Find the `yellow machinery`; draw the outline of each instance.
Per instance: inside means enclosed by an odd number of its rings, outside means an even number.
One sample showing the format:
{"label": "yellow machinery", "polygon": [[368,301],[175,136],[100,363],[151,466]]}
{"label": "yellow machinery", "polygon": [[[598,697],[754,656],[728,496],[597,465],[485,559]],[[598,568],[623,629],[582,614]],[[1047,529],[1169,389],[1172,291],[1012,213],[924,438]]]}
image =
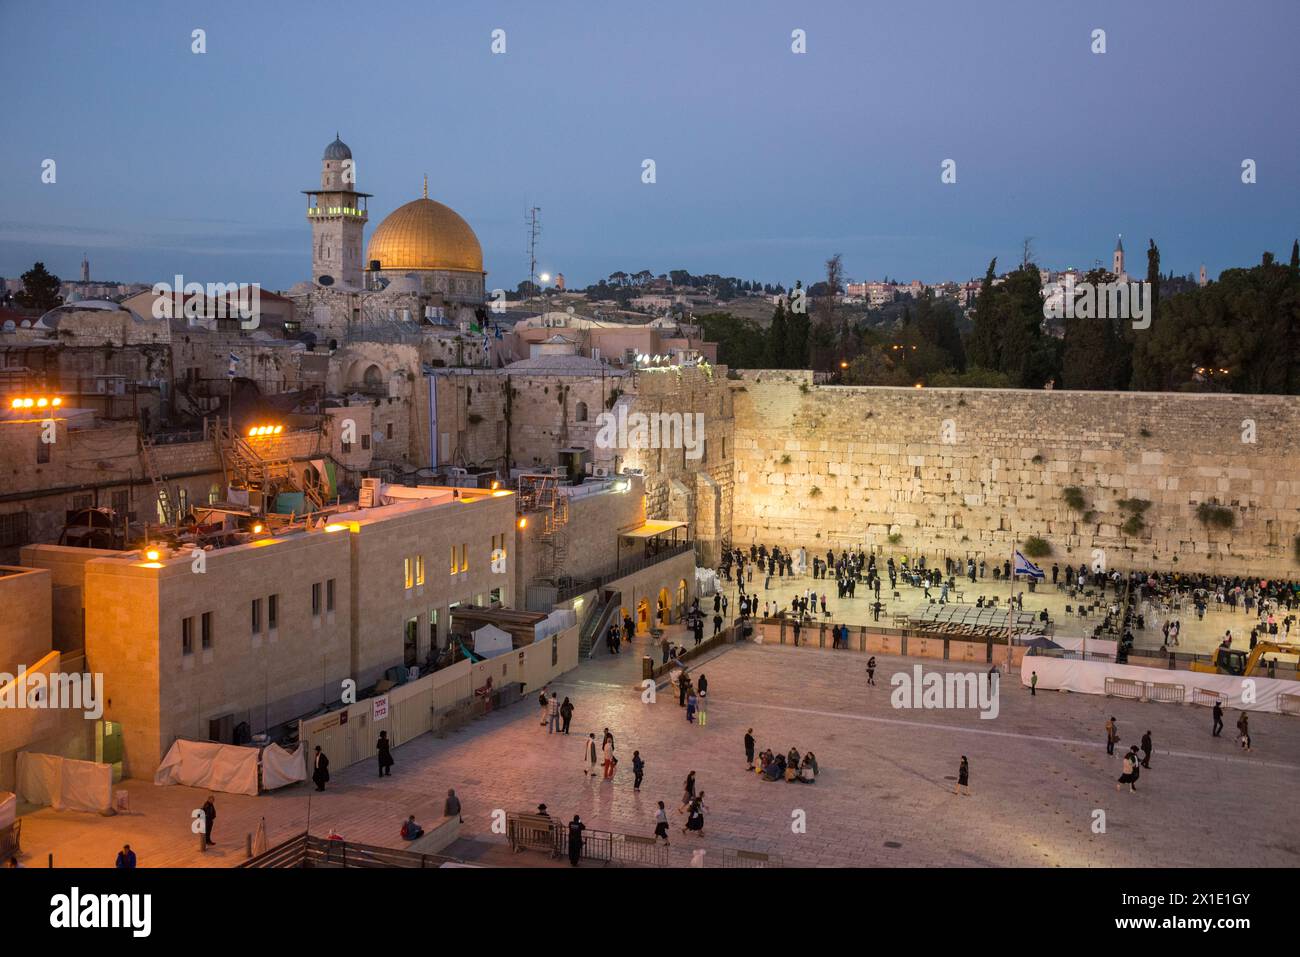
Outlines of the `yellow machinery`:
{"label": "yellow machinery", "polygon": [[1213,664],[1197,661],[1191,662],[1191,670],[1202,673],[1219,674],[1248,677],[1254,674],[1264,654],[1269,652],[1300,656],[1300,644],[1259,641],[1250,652],[1240,649],[1220,647],[1215,649]]}

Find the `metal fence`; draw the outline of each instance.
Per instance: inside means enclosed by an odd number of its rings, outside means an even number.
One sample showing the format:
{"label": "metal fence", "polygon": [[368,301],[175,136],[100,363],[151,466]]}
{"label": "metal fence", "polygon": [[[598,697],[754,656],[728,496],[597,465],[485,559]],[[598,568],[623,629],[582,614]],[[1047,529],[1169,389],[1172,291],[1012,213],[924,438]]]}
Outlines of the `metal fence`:
{"label": "metal fence", "polygon": [[1185,699],[1185,686],[1177,684],[1150,682],[1147,686],[1147,700],[1154,702],[1183,703]]}
{"label": "metal fence", "polygon": [[1105,696],[1112,697],[1130,698],[1141,700],[1145,695],[1145,689],[1144,682],[1122,678],[1108,677],[1105,680],[1104,690]]}
{"label": "metal fence", "polygon": [[302,833],[237,866],[244,868],[269,868],[274,869],[324,867],[363,868],[401,868],[405,869],[438,867],[445,863],[462,863],[457,858],[323,838]]}

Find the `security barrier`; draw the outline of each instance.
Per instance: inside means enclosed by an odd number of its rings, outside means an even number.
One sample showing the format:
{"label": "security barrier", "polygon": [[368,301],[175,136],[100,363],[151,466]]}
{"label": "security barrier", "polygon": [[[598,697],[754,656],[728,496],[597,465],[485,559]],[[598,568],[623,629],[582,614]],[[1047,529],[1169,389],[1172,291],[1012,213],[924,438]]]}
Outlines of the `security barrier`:
{"label": "security barrier", "polygon": [[1145,682],[1115,677],[1106,677],[1104,691],[1105,695],[1109,697],[1117,697],[1141,700],[1145,697]]}
{"label": "security barrier", "polygon": [[1153,683],[1147,683],[1147,699],[1154,702],[1177,703],[1182,704],[1185,699],[1185,686],[1167,683]]}

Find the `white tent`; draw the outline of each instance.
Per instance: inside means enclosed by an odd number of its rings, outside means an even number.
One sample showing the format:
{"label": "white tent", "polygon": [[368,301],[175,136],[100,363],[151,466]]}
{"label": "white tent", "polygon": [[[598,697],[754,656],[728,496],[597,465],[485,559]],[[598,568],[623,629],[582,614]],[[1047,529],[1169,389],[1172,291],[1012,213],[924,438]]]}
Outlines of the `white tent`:
{"label": "white tent", "polygon": [[474,644],[473,651],[484,658],[490,658],[511,651],[513,647],[513,641],[510,634],[489,623],[483,626],[472,633]]}
{"label": "white tent", "polygon": [[173,744],[155,774],[155,784],[164,786],[178,784],[214,791],[258,795],[258,765],[259,753],[257,748],[178,739]]}

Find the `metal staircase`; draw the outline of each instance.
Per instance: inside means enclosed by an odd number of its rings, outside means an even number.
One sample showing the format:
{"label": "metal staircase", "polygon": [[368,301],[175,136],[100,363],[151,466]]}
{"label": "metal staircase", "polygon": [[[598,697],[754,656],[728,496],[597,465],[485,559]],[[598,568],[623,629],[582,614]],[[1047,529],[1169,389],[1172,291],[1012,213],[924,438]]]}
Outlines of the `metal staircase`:
{"label": "metal staircase", "polygon": [[521,480],[520,491],[520,504],[524,511],[541,511],[541,529],[537,539],[546,547],[542,550],[539,577],[557,581],[563,577],[568,553],[568,534],[569,506],[567,497],[559,492],[559,475],[535,475]]}
{"label": "metal staircase", "polygon": [[216,431],[215,438],[228,484],[234,478],[249,488],[257,488],[262,491],[264,502],[270,500],[274,489],[288,487],[303,493],[308,512],[321,510],[325,506],[324,489],[312,475],[310,469],[296,467],[292,460],[285,458],[265,458],[254,445],[229,427],[223,425]]}
{"label": "metal staircase", "polygon": [[616,617],[621,605],[621,592],[613,589],[605,592],[600,604],[595,607],[580,632],[579,658],[590,658],[600,637],[606,633],[611,622]]}

